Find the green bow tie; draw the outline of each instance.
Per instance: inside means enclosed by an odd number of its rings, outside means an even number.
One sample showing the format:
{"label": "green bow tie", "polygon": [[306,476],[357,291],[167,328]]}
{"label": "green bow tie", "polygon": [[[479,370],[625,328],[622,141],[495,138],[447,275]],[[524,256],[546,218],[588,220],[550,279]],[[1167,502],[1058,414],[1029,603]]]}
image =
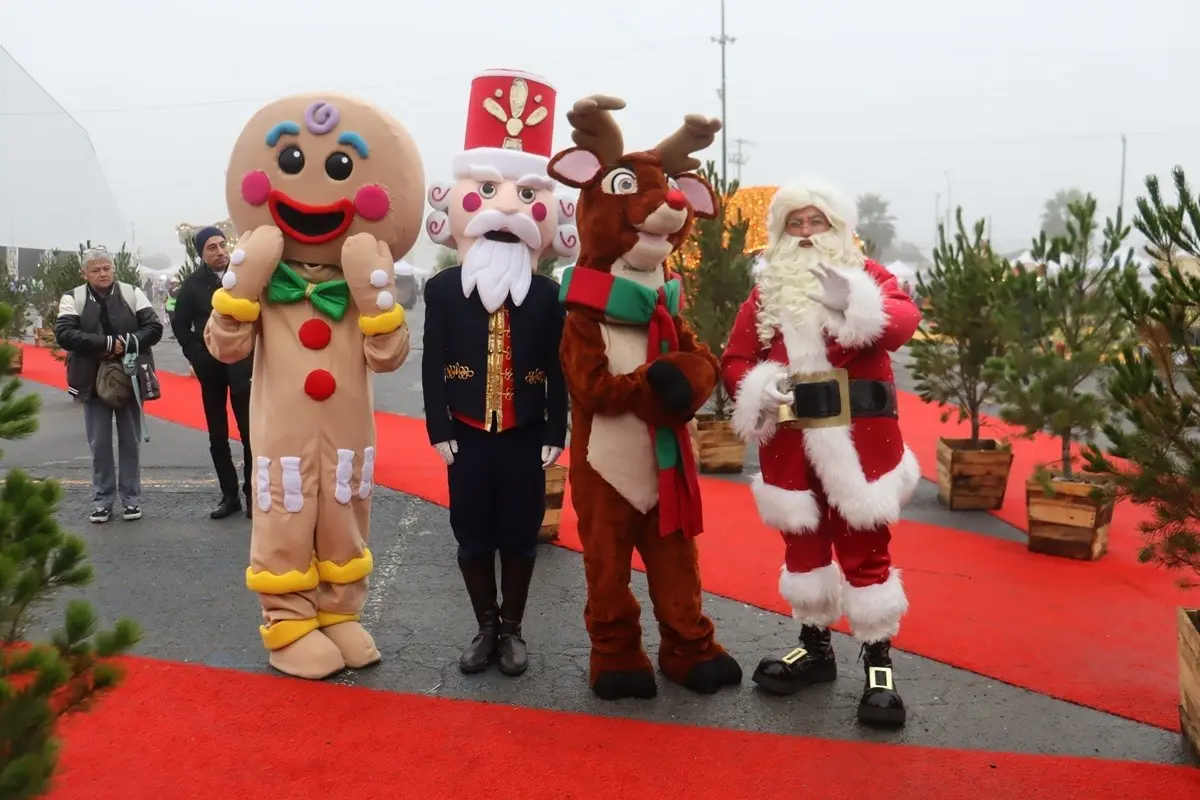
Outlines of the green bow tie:
{"label": "green bow tie", "polygon": [[269,302],[289,304],[295,303],[307,298],[315,309],[336,321],[341,321],[348,308],[350,296],[347,282],[343,279],[335,279],[316,284],[310,283],[281,261],[271,278],[268,287],[268,298]]}

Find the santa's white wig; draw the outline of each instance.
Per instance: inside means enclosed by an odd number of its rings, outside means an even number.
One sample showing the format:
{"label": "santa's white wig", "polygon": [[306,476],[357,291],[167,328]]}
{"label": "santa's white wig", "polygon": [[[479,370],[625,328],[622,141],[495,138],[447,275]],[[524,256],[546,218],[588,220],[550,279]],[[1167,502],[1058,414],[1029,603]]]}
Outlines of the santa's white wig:
{"label": "santa's white wig", "polygon": [[827,218],[833,228],[852,241],[858,220],[855,204],[841,189],[825,180],[814,177],[802,177],[779,189],[772,198],[768,216],[768,240],[771,245],[776,244],[784,234],[788,215],[795,211],[811,206],[821,211]]}

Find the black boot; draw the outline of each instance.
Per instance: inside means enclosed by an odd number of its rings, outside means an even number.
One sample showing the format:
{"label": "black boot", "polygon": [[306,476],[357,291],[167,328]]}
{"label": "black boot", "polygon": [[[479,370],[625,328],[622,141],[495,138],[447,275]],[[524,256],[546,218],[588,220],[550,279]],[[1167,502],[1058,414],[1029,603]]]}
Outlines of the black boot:
{"label": "black boot", "polygon": [[831,644],[831,632],[827,627],[803,625],[800,637],[801,646],[780,658],[766,658],[761,661],[752,677],[754,682],[768,692],[780,695],[790,695],[811,684],[835,681],[837,674],[836,660]]}
{"label": "black boot", "polygon": [[251,496],[248,491],[245,495],[245,514],[247,518],[253,518],[253,504]]}
{"label": "black boot", "polygon": [[906,710],[902,699],[895,689],[890,652],[890,639],[875,643],[863,644],[862,655],[866,672],[865,689],[858,708],[858,720],[864,723],[885,726],[903,726],[906,721]]}
{"label": "black boot", "polygon": [[242,510],[242,506],[237,494],[224,496],[220,502],[210,513],[210,518],[214,520],[224,519],[237,513]]}
{"label": "black boot", "polygon": [[500,670],[504,675],[517,676],[525,672],[528,666],[526,645],[523,639],[521,626],[534,567],[535,559],[503,556],[501,560],[501,584],[502,602],[500,610],[499,665]]}
{"label": "black boot", "polygon": [[499,612],[497,605],[497,593],[494,555],[480,558],[472,559],[459,559],[459,565],[479,627],[477,633],[460,657],[460,671],[466,674],[478,673],[487,669],[496,650]]}

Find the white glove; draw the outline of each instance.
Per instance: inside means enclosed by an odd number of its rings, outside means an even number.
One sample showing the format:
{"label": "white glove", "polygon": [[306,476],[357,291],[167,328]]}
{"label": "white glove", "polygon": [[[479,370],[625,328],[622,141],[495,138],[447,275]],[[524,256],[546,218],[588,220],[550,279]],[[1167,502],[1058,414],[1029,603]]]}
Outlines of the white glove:
{"label": "white glove", "polygon": [[541,453],[543,469],[547,469],[556,463],[563,452],[562,448],[550,446],[543,446]]}
{"label": "white glove", "polygon": [[458,446],[456,440],[451,440],[435,444],[434,447],[447,466],[452,465],[455,459],[455,455],[458,451]]}
{"label": "white glove", "polygon": [[764,394],[764,405],[768,407],[778,407],[792,404],[795,400],[790,392],[785,392],[780,386],[788,380],[788,375],[784,372],[780,372],[777,378],[766,386]]}

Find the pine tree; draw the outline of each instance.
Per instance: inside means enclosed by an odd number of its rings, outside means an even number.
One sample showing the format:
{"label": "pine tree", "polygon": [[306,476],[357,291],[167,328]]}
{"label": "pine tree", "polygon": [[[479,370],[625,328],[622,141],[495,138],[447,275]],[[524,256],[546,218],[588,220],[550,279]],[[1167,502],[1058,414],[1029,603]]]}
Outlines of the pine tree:
{"label": "pine tree", "polygon": [[454,266],[458,265],[460,261],[457,251],[443,246],[439,251],[435,261],[435,273]]}
{"label": "pine tree", "polygon": [[120,249],[113,257],[115,281],[129,284],[138,287],[142,286],[143,279],[133,254],[127,248],[123,242]]}
{"label": "pine tree", "polygon": [[201,266],[203,262],[196,249],[193,241],[190,237],[184,242],[186,259],[184,263],[175,274],[175,279],[181,283]]}
{"label": "pine tree", "polygon": [[[690,240],[673,258],[673,269],[684,277],[686,301],[682,313],[700,341],[716,354],[722,353],[740,307],[749,295],[754,284],[751,268],[751,258],[745,253],[749,222],[738,212],[736,219],[729,216],[729,202],[738,189],[737,181],[727,183],[718,173],[714,162],[708,162],[702,174],[722,199],[713,220],[695,219]],[[713,400],[716,419],[727,419],[729,400],[719,382]],[[685,268],[689,254],[697,257],[696,266],[692,271]]]}
{"label": "pine tree", "polygon": [[1147,251],[1157,263],[1151,271],[1156,283],[1147,291],[1135,277],[1126,277],[1117,289],[1117,297],[1131,326],[1142,333],[1148,348],[1125,348],[1107,388],[1117,420],[1103,428],[1109,445],[1106,452],[1091,446],[1085,455],[1090,470],[1109,473],[1119,495],[1151,508],[1153,517],[1140,525],[1143,541],[1139,559],[1175,570],[1187,570],[1200,577],[1200,367],[1196,335],[1200,328],[1200,276],[1184,274],[1179,268],[1180,255],[1200,260],[1200,208],[1180,167],[1173,174],[1178,204],[1164,204],[1156,176],[1146,178],[1147,198],[1139,198],[1134,225],[1148,239]]}
{"label": "pine tree", "polygon": [[[1043,431],[1061,438],[1061,471],[1064,479],[1073,479],[1076,469],[1070,448],[1078,441],[1092,441],[1109,416],[1104,390],[1088,388],[1088,383],[1102,377],[1107,362],[1130,341],[1130,327],[1126,324],[1114,292],[1132,270],[1132,249],[1122,258],[1118,254],[1131,229],[1122,223],[1120,211],[1100,232],[1096,219],[1096,199],[1090,195],[1069,205],[1065,234],[1048,240],[1044,232],[1032,244],[1033,259],[1047,269],[1028,270],[1021,266],[1005,284],[1004,301],[998,309],[1007,345],[1004,355],[991,359],[985,374],[995,382],[1003,421],[1023,427],[1027,435]],[[1048,473],[1041,466],[1036,477],[1048,484]]]}
{"label": "pine tree", "polygon": [[42,327],[53,329],[62,296],[84,282],[77,255],[55,249],[42,254],[37,265],[35,277],[39,287],[35,296],[36,309],[42,320]]}
{"label": "pine tree", "polygon": [[[33,480],[21,470],[11,470],[0,490],[0,800],[25,800],[47,793],[57,763],[58,743],[53,736],[58,719],[65,713],[83,708],[98,693],[115,685],[120,675],[109,659],[130,649],[141,636],[135,624],[123,619],[110,630],[99,631],[97,619],[87,601],[75,599],[66,604],[63,627],[54,633],[49,643],[29,645],[21,643],[29,622],[28,612],[62,588],[84,586],[93,578],[83,541],[59,528],[54,516],[62,492],[56,482]],[[7,377],[12,345],[0,344],[0,439],[24,438],[36,431],[40,396],[20,393],[21,380]],[[0,304],[0,327],[9,323],[12,309]]]}
{"label": "pine tree", "polygon": [[[970,447],[978,447],[982,408],[994,393],[996,376],[987,372],[988,360],[1003,354],[1004,333],[998,316],[1011,268],[1005,259],[994,252],[984,236],[986,220],[978,220],[970,234],[964,228],[961,207],[956,213],[957,229],[952,243],[948,242],[944,226],[939,226],[939,241],[933,255],[934,265],[930,270],[918,274],[918,294],[925,300],[924,317],[932,337],[916,336],[910,344],[911,369],[921,400],[955,408],[959,421],[970,421]],[[951,412],[947,411],[942,419],[948,419]]]}

